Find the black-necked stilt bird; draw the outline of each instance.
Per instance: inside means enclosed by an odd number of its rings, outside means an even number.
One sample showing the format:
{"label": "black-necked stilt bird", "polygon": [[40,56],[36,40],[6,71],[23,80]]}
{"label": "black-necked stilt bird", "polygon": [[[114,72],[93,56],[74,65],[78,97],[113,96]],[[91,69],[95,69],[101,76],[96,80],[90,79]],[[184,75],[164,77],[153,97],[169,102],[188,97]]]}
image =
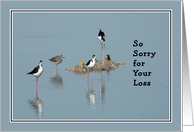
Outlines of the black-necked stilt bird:
{"label": "black-necked stilt bird", "polygon": [[[91,72],[92,76],[91,74],[91,81],[93,77],[93,69],[95,65],[96,57],[97,56],[93,55],[91,60],[89,60],[86,64],[86,66],[90,69],[92,69],[92,74]],[[88,72],[88,77],[86,78],[89,78],[89,69]]]}
{"label": "black-necked stilt bird", "polygon": [[105,60],[109,60],[107,61],[111,60],[110,55],[109,54],[105,56]]}
{"label": "black-necked stilt bird", "polygon": [[103,52],[102,54],[103,51],[103,46],[105,49],[105,33],[101,31],[101,28],[98,34],[98,37],[100,41],[101,49],[101,61],[102,59],[103,54],[102,56]]}
{"label": "black-necked stilt bird", "polygon": [[56,74],[58,71],[58,64],[62,62],[63,58],[66,58],[62,56],[64,55],[58,55],[54,57],[50,59],[48,59],[56,64]]}
{"label": "black-necked stilt bird", "polygon": [[38,86],[37,88],[38,77],[42,74],[43,70],[42,64],[42,60],[40,60],[39,65],[34,68],[31,72],[27,73],[27,74],[31,74],[36,77],[36,96],[37,94],[37,90]]}

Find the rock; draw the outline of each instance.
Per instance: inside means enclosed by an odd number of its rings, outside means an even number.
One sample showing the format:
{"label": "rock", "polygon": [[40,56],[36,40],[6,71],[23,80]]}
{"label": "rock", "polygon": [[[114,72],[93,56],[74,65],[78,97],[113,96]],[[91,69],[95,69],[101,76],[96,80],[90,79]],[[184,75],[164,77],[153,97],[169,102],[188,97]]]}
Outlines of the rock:
{"label": "rock", "polygon": [[[103,70],[107,71],[116,69],[120,66],[118,65],[123,65],[127,63],[122,62],[116,63],[113,61],[105,59],[105,60],[96,61],[96,62],[95,66],[93,70],[98,72],[105,71]],[[81,60],[79,65],[74,66],[70,68],[65,69],[68,71],[70,71],[74,73],[82,74],[87,73],[89,69],[88,70],[87,66],[85,66],[83,61]]]}

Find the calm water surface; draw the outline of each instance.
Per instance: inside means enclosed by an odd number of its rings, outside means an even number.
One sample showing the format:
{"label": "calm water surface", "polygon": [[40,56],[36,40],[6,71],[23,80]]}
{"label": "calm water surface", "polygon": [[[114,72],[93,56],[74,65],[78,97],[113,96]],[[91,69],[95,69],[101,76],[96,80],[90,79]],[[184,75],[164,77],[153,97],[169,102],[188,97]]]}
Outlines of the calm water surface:
{"label": "calm water surface", "polygon": [[[169,81],[168,73],[169,69],[168,65],[168,15],[166,14],[120,14],[88,14],[48,13],[15,13],[13,19],[13,94],[13,119],[168,119],[169,117]],[[109,54],[114,62],[124,61],[127,65],[121,65],[117,70],[105,71],[100,73],[94,72],[92,82],[87,83],[87,74],[75,74],[65,70],[65,69],[79,64],[81,59],[86,63],[94,53],[100,60],[100,44],[97,35],[100,28],[106,33],[106,47],[105,54]],[[144,46],[136,49],[143,51],[157,51],[156,58],[135,58],[132,56],[135,49],[132,44],[135,39],[144,42]],[[153,75],[149,77],[134,77],[133,71],[137,69],[133,64],[134,59],[146,62],[146,66],[138,69],[143,71],[152,71]],[[26,74],[36,66],[42,60],[44,69],[43,73],[38,80],[38,98],[36,95],[36,77]],[[61,54],[66,57],[61,64],[58,65],[58,74],[56,74],[56,65],[48,60],[54,56]],[[148,87],[133,87],[133,78],[135,78],[139,81],[152,81],[152,85]],[[102,25],[99,18],[104,18],[104,22]],[[157,65],[164,68],[158,71]],[[144,34],[149,31],[154,34]],[[122,32],[122,34],[116,34],[115,32]],[[123,26],[117,26],[118,23]],[[155,45],[156,42],[161,44]],[[138,25],[142,25],[141,29]],[[162,50],[167,52],[164,54]],[[114,39],[117,37],[121,39]]]}

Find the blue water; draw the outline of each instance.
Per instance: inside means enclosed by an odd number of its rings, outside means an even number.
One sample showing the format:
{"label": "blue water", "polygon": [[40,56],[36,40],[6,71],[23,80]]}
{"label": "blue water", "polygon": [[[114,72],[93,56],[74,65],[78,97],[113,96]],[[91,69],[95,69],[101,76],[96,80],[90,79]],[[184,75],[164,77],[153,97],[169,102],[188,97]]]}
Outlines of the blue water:
{"label": "blue water", "polygon": [[[105,119],[169,119],[169,52],[169,46],[168,13],[121,13],[67,13],[14,13],[13,18],[13,111],[13,119]],[[82,59],[85,63],[95,54],[99,60],[101,51],[99,42],[97,35],[100,28],[105,32],[106,38],[106,44],[105,55],[109,53],[113,61],[117,62],[124,61],[127,65],[122,65],[117,69],[109,71],[104,71],[100,73],[94,72],[93,77],[93,81],[89,80],[89,85],[87,82],[87,74],[77,74],[69,72],[65,69],[79,64]],[[42,60],[44,69],[43,73],[38,80],[38,98],[36,95],[36,78],[31,75],[26,75]],[[145,57],[133,57],[134,50],[156,52],[155,58]],[[58,65],[58,74],[56,74],[56,65],[48,60],[51,58],[62,54],[65,58],[62,63]],[[151,86],[133,86],[133,79],[140,81],[151,81]],[[151,76],[139,76],[135,77],[133,70],[145,71],[152,71]],[[145,61],[145,66],[141,67],[133,67],[133,62],[135,59],[141,62]],[[137,40],[144,43],[143,47],[133,47],[133,40]],[[33,106],[36,101],[38,107]]]}

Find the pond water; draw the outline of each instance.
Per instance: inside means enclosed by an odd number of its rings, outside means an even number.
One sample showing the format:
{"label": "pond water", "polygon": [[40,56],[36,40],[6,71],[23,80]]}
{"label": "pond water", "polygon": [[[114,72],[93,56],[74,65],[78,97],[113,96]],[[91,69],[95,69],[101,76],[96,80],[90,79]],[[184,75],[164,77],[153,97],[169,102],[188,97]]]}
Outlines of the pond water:
{"label": "pond water", "polygon": [[[13,102],[13,119],[40,119],[44,120],[63,119],[169,119],[169,69],[168,65],[169,61],[168,42],[169,42],[168,15],[167,13],[114,13],[46,13],[14,13],[13,18]],[[87,74],[74,74],[64,69],[77,65],[82,59],[85,63],[91,58],[94,53],[99,60],[101,53],[100,44],[97,35],[100,28],[105,32],[106,38],[106,47],[104,54],[110,54],[113,61],[118,62],[123,61],[127,65],[122,65],[117,69],[109,71],[97,72],[93,72],[93,80],[87,81]],[[43,62],[43,73],[38,79],[38,97],[36,94],[36,77],[26,74],[36,67],[41,59]],[[133,57],[134,50],[156,52],[155,58],[145,57]],[[56,73],[56,65],[48,60],[51,58],[62,54],[65,58],[58,66],[58,73]],[[133,70],[137,70],[144,71],[152,71],[151,76],[134,76]],[[138,81],[151,81],[151,86],[134,86],[134,78]],[[134,59],[145,62],[145,66],[139,67],[133,67]],[[144,44],[142,47],[132,47],[135,39]],[[159,64],[164,69],[158,69]]]}

